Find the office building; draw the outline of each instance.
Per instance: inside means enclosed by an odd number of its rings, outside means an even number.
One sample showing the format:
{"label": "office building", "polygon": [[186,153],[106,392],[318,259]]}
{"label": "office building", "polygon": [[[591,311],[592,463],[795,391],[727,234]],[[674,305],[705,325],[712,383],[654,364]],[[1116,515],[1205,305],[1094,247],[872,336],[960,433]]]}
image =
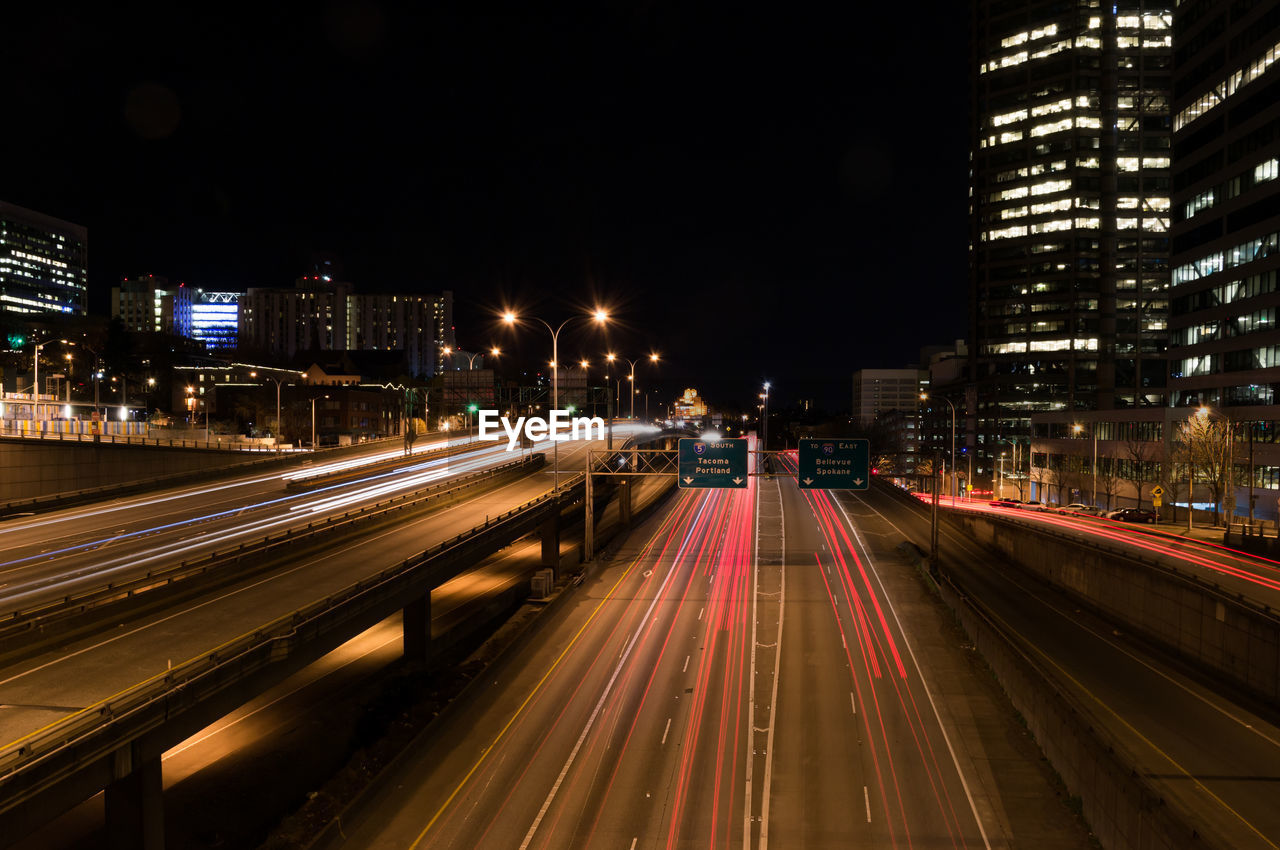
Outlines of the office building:
{"label": "office building", "polygon": [[1276,316],[1280,301],[1276,275],[1280,267],[1280,67],[1280,8],[1272,4],[1186,0],[1177,8],[1175,43],[1177,62],[1174,86],[1173,255],[1170,383],[1174,405],[1248,407],[1276,404],[1280,381],[1280,334]]}
{"label": "office building", "polygon": [[192,337],[192,290],[182,283],[171,285],[168,279],[162,276],[148,274],[134,277],[122,277],[119,285],[112,288],[112,316],[119,319],[128,331],[165,333],[188,338]]}
{"label": "office building", "polygon": [[973,396],[977,476],[991,473],[995,458],[1029,436],[1032,413],[1159,406],[1167,402],[1165,352],[1168,327],[1173,3],[1132,1],[1116,5],[1093,0],[1040,4],[994,0],[978,0],[972,18],[971,254],[971,343],[968,369]]}
{"label": "office building", "polygon": [[198,298],[191,305],[191,336],[210,351],[232,351],[238,346],[239,311],[239,301],[243,294],[238,292],[209,292],[197,289]]}
{"label": "office building", "polygon": [[927,387],[927,373],[918,368],[911,367],[898,369],[863,369],[853,374],[852,410],[856,421],[864,427],[869,426],[891,411],[896,411],[914,421],[918,416],[920,404],[920,395]]}
{"label": "office building", "polygon": [[251,288],[240,300],[240,347],[261,354],[289,360],[300,352],[397,350],[405,352],[408,367],[414,376],[431,377],[444,369],[444,348],[454,346],[452,291],[426,295],[357,294],[350,283],[334,281],[329,275],[317,274],[300,277],[293,288]]}
{"label": "office building", "polygon": [[87,313],[87,230],[81,226],[11,204],[0,201],[0,314],[60,313],[81,316]]}

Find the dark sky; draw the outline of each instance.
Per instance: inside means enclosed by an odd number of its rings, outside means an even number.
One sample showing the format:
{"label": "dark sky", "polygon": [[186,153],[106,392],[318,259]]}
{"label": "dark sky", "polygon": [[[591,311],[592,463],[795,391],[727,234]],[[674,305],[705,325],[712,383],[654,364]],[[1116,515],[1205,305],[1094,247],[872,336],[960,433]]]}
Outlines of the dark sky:
{"label": "dark sky", "polygon": [[719,4],[603,1],[575,9],[549,4],[321,3],[303,7],[170,3],[154,6],[28,4],[27,19],[7,19],[0,96],[6,110],[0,197],[89,227],[91,308],[107,313],[110,288],[121,274],[152,272],[207,289],[289,285],[318,255],[335,256],[359,291],[455,291],[459,344],[474,350],[495,343],[530,361],[550,355],[546,330],[513,336],[491,322],[491,312],[509,303],[555,323],[599,299],[620,320],[606,340],[584,329],[562,336],[562,358],[597,355],[607,347],[634,356],[658,349],[665,361],[655,380],[668,396],[695,384],[720,405],[752,399],[761,379],[773,381],[779,402],[805,396],[847,407],[851,371],[906,365],[923,345],[960,338],[966,329],[966,4],[952,0],[913,5],[905,17],[899,4]]}

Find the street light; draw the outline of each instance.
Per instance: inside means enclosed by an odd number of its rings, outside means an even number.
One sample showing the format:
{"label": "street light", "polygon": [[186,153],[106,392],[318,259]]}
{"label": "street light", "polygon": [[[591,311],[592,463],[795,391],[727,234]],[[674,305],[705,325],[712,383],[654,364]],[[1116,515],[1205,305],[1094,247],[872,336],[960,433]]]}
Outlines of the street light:
{"label": "street light", "polygon": [[[602,309],[597,308],[593,314],[572,316],[564,320],[559,326],[554,328],[543,319],[532,316],[532,320],[543,324],[551,334],[553,343],[553,352],[552,361],[558,363],[558,335],[568,324],[576,319],[590,319],[601,325],[605,324],[608,320],[608,313]],[[552,411],[558,409],[558,367],[552,370]],[[558,491],[558,440],[553,439],[553,477],[554,489]],[[519,321],[519,317],[513,312],[508,310],[503,315],[503,322],[513,326]]]}
{"label": "street light", "polygon": [[[311,449],[314,453],[317,447],[316,442],[316,417],[315,408],[317,397],[312,397],[311,400]],[[326,394],[320,398],[327,399],[330,397]]]}
{"label": "street light", "polygon": [[996,498],[998,500],[1002,499],[1003,493],[1003,482],[1004,478],[1003,471],[1003,464],[1004,460],[1008,453],[1003,451],[998,459],[998,485],[997,483],[998,492]]}
{"label": "street light", "polygon": [[763,433],[763,451],[767,452],[769,444],[768,441],[768,413],[769,391],[772,384],[766,380],[763,384],[764,393],[760,395],[764,402],[762,407],[763,413],[762,429]]}
{"label": "street light", "polygon": [[[471,386],[471,373],[474,369],[475,358],[482,356],[487,352],[477,352],[469,354],[462,352],[456,352],[450,347],[443,347],[443,353],[453,358],[460,356],[466,358],[468,362],[468,366],[467,395],[470,396]],[[468,439],[471,439],[470,420],[469,413],[478,408],[468,398],[468,405],[467,409],[468,415]],[[495,358],[501,354],[501,350],[497,347],[492,347],[487,353],[495,357]]]}
{"label": "street light", "polygon": [[[1095,422],[1092,429],[1093,453],[1092,470],[1093,486],[1092,505],[1097,506],[1097,496],[1096,492],[1097,482],[1097,423]],[[1078,435],[1083,432],[1084,426],[1080,424],[1073,424],[1073,432]]]}
{"label": "street light", "polygon": [[[276,445],[277,451],[279,451],[280,442],[281,420],[281,387],[283,378],[278,379],[270,376],[262,376],[276,384],[277,390],[277,397],[275,429]],[[256,371],[250,371],[250,377],[257,377]]]}
{"label": "street light", "polygon": [[1233,426],[1231,419],[1224,413],[1212,410],[1208,405],[1201,405],[1197,410],[1195,415],[1202,420],[1207,422],[1214,416],[1220,417],[1226,426],[1226,462],[1225,467],[1226,487],[1228,494],[1224,508],[1226,523],[1229,530],[1234,511],[1235,501]]}
{"label": "street light", "polygon": [[[45,342],[39,343],[34,346],[33,399],[33,415],[36,420],[39,420],[39,381],[38,377],[39,365],[39,355],[42,348],[56,340],[46,340]],[[63,339],[55,341],[66,344],[67,340]]]}
{"label": "street light", "polygon": [[[952,465],[952,470],[951,474],[952,478],[951,494],[953,506],[955,506],[956,494],[956,454],[955,450],[956,438],[956,409],[953,403],[949,399],[942,397],[951,409],[951,447],[950,458]],[[929,393],[921,393],[919,397],[921,401],[926,401],[930,399]]]}

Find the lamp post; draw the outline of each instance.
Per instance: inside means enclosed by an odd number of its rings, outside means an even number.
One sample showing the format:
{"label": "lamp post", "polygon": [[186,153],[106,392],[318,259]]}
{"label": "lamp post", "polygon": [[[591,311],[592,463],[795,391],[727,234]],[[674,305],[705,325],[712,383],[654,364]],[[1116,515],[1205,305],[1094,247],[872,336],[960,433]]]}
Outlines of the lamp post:
{"label": "lamp post", "polygon": [[[316,431],[316,406],[317,397],[311,397],[311,449],[314,453],[317,447],[316,442],[317,438]],[[320,398],[328,399],[329,395],[325,394]]]}
{"label": "lamp post", "polygon": [[[276,415],[275,426],[276,446],[278,452],[280,443],[281,419],[281,389],[283,378],[274,378],[270,376],[262,376],[276,384],[277,389],[276,400]],[[257,377],[257,371],[250,371],[250,377]]]}
{"label": "lamp post", "polygon": [[468,398],[466,407],[468,442],[471,438],[470,414],[478,408],[469,397],[472,385],[472,375],[475,359],[487,353],[495,357],[499,356],[501,352],[498,347],[493,347],[487,352],[477,352],[469,354],[455,351],[450,347],[445,347],[442,352],[452,358],[463,357],[468,361],[468,370],[467,392]]}
{"label": "lamp post", "polygon": [[761,396],[763,400],[763,420],[762,424],[763,440],[763,450],[767,453],[769,444],[768,437],[768,428],[769,416],[768,412],[769,392],[772,384],[768,381],[764,381],[763,386],[764,392]]}
{"label": "lamp post", "polygon": [[996,498],[999,500],[1003,498],[1003,482],[1004,478],[1003,473],[1003,464],[1004,460],[1008,453],[1003,451],[998,459],[998,483],[997,487],[998,491]]}
{"label": "lamp post", "polygon": [[[34,346],[33,398],[33,415],[36,420],[39,420],[39,357],[41,349],[56,340],[46,340],[45,342],[39,343]],[[55,341],[67,344],[67,340],[63,339]]]}
{"label": "lamp post", "polygon": [[[1095,421],[1091,430],[1093,446],[1093,457],[1091,469],[1092,473],[1092,505],[1097,506],[1097,496],[1096,492],[1097,486],[1097,424]],[[1073,424],[1073,432],[1078,435],[1083,432],[1084,426],[1080,424]]]}
{"label": "lamp post", "polygon": [[1235,500],[1233,424],[1230,418],[1224,413],[1213,410],[1206,405],[1201,405],[1194,414],[1206,423],[1214,416],[1220,417],[1225,426],[1225,473],[1227,496],[1224,506],[1226,524],[1229,529],[1234,513]]}
{"label": "lamp post", "polygon": [[[616,359],[628,363],[630,371],[627,378],[630,383],[630,392],[631,398],[629,408],[629,417],[634,421],[634,398],[636,394],[635,373],[636,363],[643,362],[645,358],[641,358],[631,359],[618,357],[613,354],[607,355],[608,360],[612,361]],[[654,363],[658,362],[660,358],[657,353],[651,353],[648,357],[649,361]],[[618,386],[621,387],[621,379]]]}
{"label": "lamp post", "polygon": [[[951,443],[950,460],[952,465],[951,478],[951,498],[953,507],[955,506],[956,496],[956,465],[957,465],[955,448],[956,442],[956,409],[953,403],[948,399],[943,396],[943,400],[947,403],[951,410]],[[923,402],[931,399],[928,393],[921,393],[919,397]]]}
{"label": "lamp post", "polygon": [[[543,319],[536,317],[531,319],[544,325],[551,334],[553,345],[552,361],[558,363],[558,335],[568,324],[576,319],[591,319],[602,325],[608,321],[608,315],[605,310],[597,308],[590,316],[579,315],[570,317],[564,320],[559,326],[554,328]],[[553,437],[553,481],[554,489],[558,490],[559,485],[558,470],[558,440]],[[558,410],[558,366],[552,370],[552,411]],[[514,326],[520,318],[512,311],[508,311],[503,314],[503,320],[508,324]]]}

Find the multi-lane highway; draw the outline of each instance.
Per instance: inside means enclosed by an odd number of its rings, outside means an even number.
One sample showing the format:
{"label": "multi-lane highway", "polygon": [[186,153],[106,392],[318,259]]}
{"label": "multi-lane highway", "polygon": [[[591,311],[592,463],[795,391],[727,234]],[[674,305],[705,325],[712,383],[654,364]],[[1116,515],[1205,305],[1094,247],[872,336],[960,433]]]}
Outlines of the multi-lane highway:
{"label": "multi-lane highway", "polygon": [[[977,704],[996,729],[1003,723],[993,702],[962,694],[943,706],[930,679],[958,648],[922,660],[917,635],[938,630],[937,608],[902,613],[884,588],[882,557],[871,555],[843,506],[826,493],[802,495],[791,478],[763,477],[743,491],[685,492],[618,566],[600,572],[554,614],[537,640],[507,661],[415,747],[357,810],[346,813],[331,846],[396,848],[441,847],[967,847],[1006,846],[1013,821],[991,766],[1001,736],[976,733],[970,712]],[[1085,846],[1063,809],[1047,818],[1059,838],[1040,846]]]}
{"label": "multi-lane highway", "polygon": [[[392,469],[303,492],[285,492],[285,484],[294,478],[344,470],[361,463],[370,464],[403,456],[403,452],[386,449],[339,461],[175,489],[32,517],[20,517],[6,520],[0,550],[0,615],[171,564],[273,535],[438,483],[518,459],[520,452],[507,452],[504,445],[485,442],[466,453],[426,460],[410,457]],[[581,467],[585,441],[566,445],[561,458],[566,469]],[[415,456],[444,446],[443,442],[417,445]]]}
{"label": "multi-lane highway", "polygon": [[[163,676],[168,668],[200,656],[388,565],[398,562],[551,490],[550,469],[481,492],[455,509],[415,516],[350,541],[319,547],[297,546],[288,565],[220,587],[214,592],[132,619],[104,633],[95,633],[11,664],[0,673],[5,698],[0,706],[0,741],[10,753],[29,735],[75,715],[102,699]],[[207,485],[142,499],[12,521],[14,534],[4,537],[8,603],[73,581],[102,583],[107,571],[140,569],[140,562],[176,560],[187,552],[221,547],[246,535],[261,537],[276,522],[297,522],[349,509],[337,499],[374,500],[386,497],[388,479],[350,481],[340,489],[286,495],[280,476],[246,478],[225,486]],[[421,475],[435,478],[509,460],[505,450],[487,445],[474,452],[449,459],[447,472],[430,466]],[[588,447],[601,448],[600,441],[582,441],[560,447],[561,470],[581,467]],[[423,486],[415,470],[393,478],[398,492]],[[474,593],[485,593],[491,588],[475,584]]]}

